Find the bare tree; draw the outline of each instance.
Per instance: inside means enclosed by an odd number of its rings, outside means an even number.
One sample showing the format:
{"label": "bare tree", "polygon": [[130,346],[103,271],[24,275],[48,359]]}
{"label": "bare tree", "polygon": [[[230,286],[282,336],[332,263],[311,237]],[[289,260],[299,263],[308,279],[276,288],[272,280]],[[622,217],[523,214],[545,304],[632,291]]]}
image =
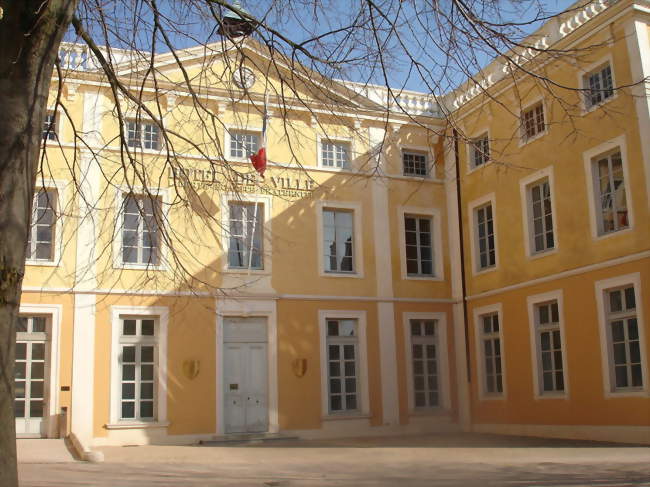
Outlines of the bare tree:
{"label": "bare tree", "polygon": [[[13,401],[15,332],[35,186],[49,173],[48,152],[42,149],[45,114],[51,86],[56,94],[56,107],[73,127],[75,146],[69,163],[71,179],[82,196],[83,207],[101,210],[108,188],[124,185],[143,188],[150,197],[163,174],[174,174],[175,194],[167,209],[136,210],[156,220],[154,225],[171,252],[165,256],[180,286],[192,289],[210,286],[206,273],[195,272],[208,264],[196,261],[185,237],[188,232],[219,228],[213,212],[197,190],[196,175],[179,154],[192,152],[207,164],[199,179],[215,183],[212,191],[232,190],[242,178],[254,185],[260,183],[249,166],[225,164],[222,134],[226,128],[218,104],[246,101],[250,109],[246,116],[267,117],[269,110],[282,120],[284,142],[291,148],[291,160],[282,162],[299,168],[301,163],[297,119],[306,116],[339,118],[342,111],[383,117],[387,125],[397,114],[431,132],[428,120],[432,115],[444,119],[453,127],[458,98],[489,97],[489,76],[480,69],[495,56],[508,66],[504,76],[531,76],[552,96],[575,88],[557,83],[532,59],[542,52],[555,58],[581,55],[578,51],[554,51],[550,46],[527,40],[528,33],[553,15],[540,0],[517,2],[462,0],[438,1],[368,0],[352,3],[330,0],[264,1],[251,6],[250,14],[236,2],[221,0],[0,0],[3,12],[0,22],[0,205],[0,452],[0,485],[17,486]],[[88,78],[104,84],[114,103],[112,114],[119,122],[119,131],[109,140],[75,127],[66,107],[65,87]],[[128,120],[140,121],[143,117],[157,125],[162,149],[156,174],[144,170],[138,149],[128,142]],[[280,83],[265,84],[263,92],[238,87],[216,90],[207,83],[211,76],[228,83],[233,73],[245,78],[244,66],[254,66]],[[89,158],[101,158],[105,189],[84,203],[83,173],[77,158],[82,149]],[[204,217],[205,225],[199,229],[175,229],[164,222],[169,211],[189,210]],[[163,125],[163,116],[179,96],[192,108],[183,131]],[[198,74],[185,69],[184,58],[199,53],[203,60]],[[375,153],[361,154],[363,171],[377,171]],[[431,95],[424,104],[407,89],[414,87]],[[176,66],[182,78],[170,80],[164,67]],[[224,61],[230,64],[226,72],[215,64],[218,54]],[[118,149],[107,154],[96,147],[117,144]],[[240,30],[223,21],[235,19]],[[112,249],[99,249],[96,259]],[[219,98],[216,110],[209,97]],[[115,232],[109,224],[100,231]],[[435,133],[445,139],[452,132]],[[574,115],[574,107],[566,106],[567,113]]]}

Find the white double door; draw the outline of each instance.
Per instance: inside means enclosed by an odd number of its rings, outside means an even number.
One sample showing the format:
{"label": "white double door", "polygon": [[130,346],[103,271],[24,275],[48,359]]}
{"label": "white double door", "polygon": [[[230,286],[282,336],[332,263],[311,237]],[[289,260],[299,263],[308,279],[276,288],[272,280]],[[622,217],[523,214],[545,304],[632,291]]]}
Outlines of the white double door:
{"label": "white double door", "polygon": [[269,418],[268,403],[268,366],[267,343],[267,327],[265,318],[224,318],[224,368],[223,373],[224,419],[225,433],[256,433],[268,431]]}

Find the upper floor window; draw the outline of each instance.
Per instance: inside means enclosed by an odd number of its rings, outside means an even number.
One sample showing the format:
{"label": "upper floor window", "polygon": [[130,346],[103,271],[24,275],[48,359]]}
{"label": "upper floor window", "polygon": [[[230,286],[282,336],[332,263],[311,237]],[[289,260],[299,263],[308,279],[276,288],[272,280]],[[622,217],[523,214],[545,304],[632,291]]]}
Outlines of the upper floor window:
{"label": "upper floor window", "polygon": [[42,137],[44,141],[53,140],[57,140],[58,136],[57,131],[57,117],[56,112],[48,111],[45,116],[43,124]]}
{"label": "upper floor window", "polygon": [[558,301],[554,300],[549,302],[539,303],[534,306],[535,337],[537,350],[537,368],[541,393],[563,392],[565,388],[564,383],[564,370]]}
{"label": "upper floor window", "polygon": [[229,233],[228,264],[229,268],[263,269],[263,236],[264,208],[262,203],[230,202],[229,207]]}
{"label": "upper floor window", "polygon": [[430,217],[410,215],[404,215],[406,260],[407,274],[410,276],[434,276],[434,269],[432,231],[432,220]]}
{"label": "upper floor window", "polygon": [[349,168],[350,166],[350,143],[346,142],[326,140],[321,140],[321,160],[322,166],[326,167]]}
{"label": "upper floor window", "polygon": [[607,99],[613,96],[614,92],[613,87],[613,82],[611,66],[607,63],[606,65],[600,67],[586,75],[583,79],[585,94],[585,101],[587,109],[591,108],[601,103]]}
{"label": "upper floor window", "polygon": [[594,180],[597,219],[599,234],[604,234],[618,231],[629,227],[627,200],[622,157],[620,152],[615,152],[594,158],[592,162],[592,168]]}
{"label": "upper floor window", "polygon": [[352,211],[348,210],[325,208],[322,213],[323,219],[323,239],[324,261],[325,272],[335,272],[350,273],[355,272],[354,253],[354,215]]}
{"label": "upper floor window", "polygon": [[475,209],[474,213],[476,232],[476,254],[478,258],[478,269],[481,270],[496,266],[496,257],[495,234],[493,214],[492,203],[488,204]]}
{"label": "upper floor window", "polygon": [[127,123],[127,145],[130,147],[145,149],[158,150],[161,148],[160,132],[158,125],[152,122],[146,122],[134,120],[129,120]]}
{"label": "upper floor window", "polygon": [[472,168],[475,168],[485,164],[489,161],[490,157],[490,145],[488,135],[487,133],[481,136],[474,139],[470,141],[471,164]]}
{"label": "upper floor window", "polygon": [[428,176],[428,170],[427,155],[424,153],[405,151],[402,152],[403,165],[403,174],[406,176]]}
{"label": "upper floor window", "polygon": [[535,183],[528,187],[529,212],[531,247],[534,253],[540,253],[554,248],[555,244],[553,228],[553,219],[551,199],[551,192],[549,180],[545,180]]}
{"label": "upper floor window", "polygon": [[329,412],[332,413],[356,411],[360,409],[359,398],[359,376],[358,323],[357,319],[326,319],[327,335],[326,339],[327,355]]}
{"label": "upper floor window", "polygon": [[503,379],[502,362],[501,339],[499,317],[499,313],[491,313],[479,316],[479,325],[480,347],[483,364],[482,363],[483,375],[482,379],[483,385],[483,393],[490,395],[501,395],[503,392]]}
{"label": "upper floor window", "polygon": [[255,132],[241,131],[230,131],[230,141],[229,154],[231,158],[238,159],[244,159],[257,152],[260,145],[260,134]]}
{"label": "upper floor window", "polygon": [[628,285],[620,288],[605,290],[606,331],[607,335],[610,374],[615,390],[642,389],[644,380],[641,361],[642,348],[639,335],[639,326],[634,285]]}
{"label": "upper floor window", "polygon": [[123,215],[122,236],[122,263],[127,264],[160,265],[160,237],[159,226],[162,215],[161,208],[161,202],[159,198],[141,195],[129,194],[124,196],[122,211]]}
{"label": "upper floor window", "polygon": [[540,102],[522,112],[522,138],[526,141],[544,132],[546,128],[545,122],[544,107],[542,102]]}
{"label": "upper floor window", "polygon": [[27,251],[26,256],[27,260],[48,261],[54,260],[55,233],[56,224],[57,192],[51,189],[41,189],[34,195],[31,220],[31,225],[28,237]]}
{"label": "upper floor window", "polygon": [[120,420],[138,420],[153,421],[156,415],[155,408],[158,345],[156,320],[152,317],[143,317],[141,318],[122,318],[121,323],[121,329],[119,341],[120,391]]}

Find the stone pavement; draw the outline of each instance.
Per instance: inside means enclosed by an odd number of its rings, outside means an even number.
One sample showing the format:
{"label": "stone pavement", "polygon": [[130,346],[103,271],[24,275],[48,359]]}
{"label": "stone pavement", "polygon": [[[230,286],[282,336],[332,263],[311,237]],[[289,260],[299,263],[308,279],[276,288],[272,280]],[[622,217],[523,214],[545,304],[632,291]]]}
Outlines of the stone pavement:
{"label": "stone pavement", "polygon": [[320,486],[399,487],[414,486],[501,487],[598,486],[603,487],[650,486],[650,448],[599,443],[468,434],[445,434],[399,437],[316,441],[296,440],[254,444],[207,446],[153,446],[100,448],[105,456],[105,464],[91,464],[82,462],[58,463],[20,463],[19,468],[22,487],[60,486],[137,487],[260,486],[277,487]]}

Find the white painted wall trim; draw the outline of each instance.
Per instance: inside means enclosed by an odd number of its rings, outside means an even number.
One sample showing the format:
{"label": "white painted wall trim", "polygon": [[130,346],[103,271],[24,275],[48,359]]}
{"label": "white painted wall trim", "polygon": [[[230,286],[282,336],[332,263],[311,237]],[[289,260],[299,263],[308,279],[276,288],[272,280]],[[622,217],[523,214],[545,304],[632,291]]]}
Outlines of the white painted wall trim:
{"label": "white painted wall trim", "polygon": [[598,270],[639,260],[650,257],[650,251],[645,251],[634,254],[632,254],[594,264],[573,269],[531,280],[469,296],[466,298],[468,301],[480,299],[523,288],[563,278],[582,274]]}
{"label": "white painted wall trim", "polygon": [[92,441],[93,433],[94,405],[95,336],[96,316],[96,294],[76,294],[74,301],[74,316],[72,365],[71,432],[75,434],[82,446],[87,450]]}
{"label": "white painted wall trim", "polygon": [[19,314],[40,315],[47,315],[49,319],[50,330],[49,343],[49,363],[47,364],[49,369],[48,385],[47,418],[47,438],[54,438],[58,437],[59,393],[60,351],[60,337],[63,307],[61,304],[33,304],[21,304],[19,308]]}
{"label": "white painted wall trim", "polygon": [[262,298],[241,300],[227,297],[229,298],[217,298],[215,302],[216,310],[216,342],[215,346],[216,360],[216,435],[225,435],[224,396],[224,318],[231,317],[265,317],[267,322],[268,384],[269,433],[277,433],[279,429],[278,392],[278,367],[277,308],[275,300]]}
{"label": "white painted wall trim", "polygon": [[[406,369],[406,374],[408,410],[410,414],[417,414],[422,412],[443,410],[448,413],[451,408],[450,372],[447,336],[447,314],[442,312],[404,312],[402,315],[402,326],[404,338]],[[413,371],[410,320],[436,320],[435,334],[436,342],[436,352],[438,371],[438,377],[439,385],[438,390],[440,407],[434,408],[415,408],[414,399]]]}

